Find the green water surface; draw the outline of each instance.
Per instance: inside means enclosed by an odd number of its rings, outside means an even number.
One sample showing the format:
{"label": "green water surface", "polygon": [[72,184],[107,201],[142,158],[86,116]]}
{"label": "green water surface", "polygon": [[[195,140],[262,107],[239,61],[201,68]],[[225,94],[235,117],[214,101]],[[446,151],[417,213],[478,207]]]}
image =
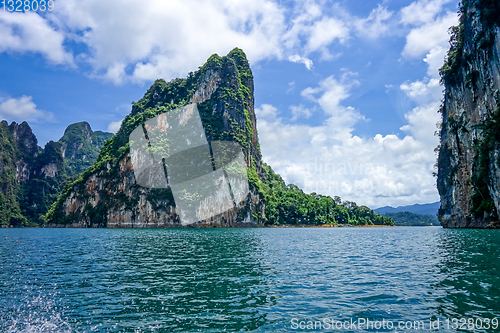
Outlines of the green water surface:
{"label": "green water surface", "polygon": [[[374,321],[391,321],[395,326],[398,322],[440,320],[440,332],[494,332],[500,329],[474,327],[464,331],[453,327],[451,320],[472,318],[478,326],[480,318],[491,319],[500,317],[500,230],[450,230],[434,227],[399,227],[392,228],[160,229],[0,229],[0,332],[232,332],[236,331],[281,332],[333,331],[338,332],[417,332],[417,330],[373,329],[364,327],[333,329],[326,327],[307,328],[308,322],[356,321],[363,318]],[[427,327],[422,332],[438,332]]]}

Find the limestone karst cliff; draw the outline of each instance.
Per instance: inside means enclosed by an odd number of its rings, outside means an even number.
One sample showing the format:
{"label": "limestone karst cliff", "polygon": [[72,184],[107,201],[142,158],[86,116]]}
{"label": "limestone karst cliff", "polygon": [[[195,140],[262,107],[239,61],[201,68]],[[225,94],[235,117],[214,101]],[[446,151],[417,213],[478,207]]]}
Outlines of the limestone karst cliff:
{"label": "limestone karst cliff", "polygon": [[58,142],[50,141],[42,148],[38,146],[38,140],[27,122],[17,123],[13,121],[10,125],[3,120],[0,124],[0,226],[33,226],[44,223],[43,218],[49,208],[61,192],[64,182],[73,177],[93,164],[104,141],[112,136],[112,134],[98,131],[93,132],[87,122],[82,122],[69,125],[64,134]]}
{"label": "limestone karst cliff", "polygon": [[[46,215],[46,226],[69,227],[176,227],[185,226],[181,221],[182,211],[175,202],[170,179],[165,179],[163,188],[144,187],[141,174],[135,174],[138,156],[133,148],[135,144],[129,137],[137,130],[151,144],[149,125],[182,109],[182,123],[186,124],[193,120],[192,106],[196,105],[204,138],[209,142],[222,141],[240,144],[243,155],[243,171],[248,178],[248,193],[230,209],[218,214],[202,214],[197,216],[211,216],[195,221],[188,226],[202,226],[221,227],[290,224],[381,224],[394,225],[392,219],[377,214],[365,206],[358,206],[353,202],[343,202],[337,197],[333,198],[316,194],[306,194],[294,184],[288,184],[268,166],[262,162],[254,109],[254,88],[253,75],[243,50],[236,48],[226,56],[212,55],[203,66],[183,79],[175,79],[169,82],[159,79],[150,87],[142,99],[133,104],[131,112],[123,121],[120,129],[113,138],[105,142],[94,165],[81,174],[78,179],[67,184],[62,193]],[[197,201],[199,211],[212,208]],[[213,165],[217,164],[215,152],[216,148],[212,143]],[[165,145],[166,151],[179,143],[171,142]],[[163,172],[149,173],[146,183],[157,174],[162,174]],[[192,191],[185,195],[196,197],[200,192]],[[168,162],[164,160],[161,168],[167,169]],[[172,129],[171,123],[164,128]],[[197,164],[191,160],[190,165]],[[150,144],[148,149],[154,150]]]}
{"label": "limestone karst cliff", "polygon": [[459,25],[451,29],[451,45],[445,65],[441,69],[442,80],[445,86],[445,94],[442,109],[442,127],[440,133],[440,147],[438,161],[438,176],[437,183],[442,202],[438,217],[444,228],[499,228],[500,189],[500,3],[495,0],[464,0],[461,5]]}
{"label": "limestone karst cliff", "polygon": [[[138,185],[132,167],[129,138],[132,131],[156,116],[188,104],[196,103],[208,141],[237,141],[242,147],[246,166],[256,178],[262,175],[262,164],[257,135],[253,96],[253,77],[244,53],[236,48],[225,57],[213,56],[195,73],[190,73],[186,79],[177,79],[167,83],[163,80],[157,80],[149,89],[143,98],[133,105],[131,113],[125,118],[119,131],[112,139],[105,143],[96,163],[75,182],[69,185],[47,215],[49,223],[76,226],[139,227],[157,227],[180,226],[180,220],[170,188],[147,188]],[[201,223],[205,225],[233,226],[239,223],[257,222],[259,216],[263,215],[264,206],[258,192],[253,188],[247,199],[234,209],[227,211]]]}

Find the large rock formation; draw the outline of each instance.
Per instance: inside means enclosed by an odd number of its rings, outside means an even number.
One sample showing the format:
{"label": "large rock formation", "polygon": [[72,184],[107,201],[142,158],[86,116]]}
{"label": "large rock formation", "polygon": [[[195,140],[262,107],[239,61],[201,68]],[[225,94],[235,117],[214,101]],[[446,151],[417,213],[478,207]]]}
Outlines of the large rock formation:
{"label": "large rock formation", "polygon": [[[61,224],[73,226],[140,227],[159,227],[180,226],[180,220],[170,188],[160,189],[138,186],[133,170],[128,139],[133,130],[141,126],[147,120],[187,104],[196,103],[208,141],[237,141],[243,150],[246,167],[256,174],[262,174],[262,164],[257,135],[253,96],[253,77],[244,53],[240,49],[235,49],[225,57],[213,56],[195,73],[190,73],[187,79],[177,79],[167,83],[163,80],[157,80],[141,100],[134,104],[130,115],[125,118],[119,131],[103,148],[95,165],[84,173],[77,181],[69,185],[48,214],[48,219],[51,224]],[[263,204],[258,192],[254,188],[245,200],[235,208],[206,220],[200,221],[201,225],[220,226],[232,226],[242,223],[258,223],[258,217],[263,215]]]}
{"label": "large rock formation", "polygon": [[[85,122],[69,125],[64,135],[58,142],[49,141],[44,148],[39,147],[37,139],[30,127],[26,122],[19,124],[12,122],[9,126],[6,121],[1,121],[0,127],[0,226],[34,226],[43,222],[44,217],[49,208],[61,192],[64,182],[73,177],[93,164],[104,141],[112,136],[112,134],[98,131],[93,133],[89,124]],[[69,150],[71,154],[64,155]]]}
{"label": "large rock formation", "polygon": [[61,146],[61,150],[64,161],[66,174],[71,177],[84,171],[94,164],[97,158],[100,150],[106,140],[112,137],[112,133],[97,131],[93,131],[89,123],[86,121],[72,124],[67,127],[63,136],[57,141]]}
{"label": "large rock formation", "polygon": [[441,71],[443,81],[445,85],[445,95],[442,110],[443,121],[440,136],[441,141],[438,162],[438,188],[441,198],[441,207],[437,216],[444,228],[488,228],[499,227],[500,195],[500,40],[500,3],[496,0],[468,0],[462,2],[460,24],[452,29],[451,46],[447,60]]}
{"label": "large rock formation", "polygon": [[[190,73],[186,79],[176,79],[169,82],[158,80],[151,86],[143,98],[133,105],[131,113],[125,118],[118,133],[105,143],[95,164],[80,175],[76,181],[67,184],[62,194],[52,206],[46,216],[47,226],[76,227],[178,227],[183,226],[180,216],[187,216],[178,203],[186,199],[196,201],[196,219],[190,219],[189,226],[209,226],[213,227],[250,226],[266,224],[395,224],[390,218],[383,217],[364,206],[359,207],[354,203],[315,194],[306,194],[295,185],[286,185],[282,178],[262,162],[256,127],[253,91],[253,75],[243,50],[235,48],[225,58],[214,54],[196,73]],[[204,150],[205,155],[213,155],[213,167],[217,168],[217,148],[212,142],[227,141],[218,147],[241,146],[238,156],[243,155],[241,167],[224,171],[227,175],[235,205],[222,213],[199,199],[201,190],[208,194],[207,188],[193,186],[176,205],[172,187],[169,160],[180,155],[169,156],[168,150],[172,148],[166,138],[165,153],[155,163],[158,172],[147,171],[145,179],[141,173],[136,174],[138,161],[144,160],[148,153],[135,150],[136,139],[148,141],[152,151],[158,150],[150,131],[156,127],[172,131],[193,122],[193,111],[195,104],[200,116],[196,123],[202,128],[203,140],[211,142],[210,151]],[[247,191],[236,192],[229,172],[240,175],[246,173],[248,180]],[[196,163],[182,155],[181,160],[193,170]],[[146,187],[154,178],[161,186]],[[162,173],[167,169],[168,179],[154,176]],[[215,188],[214,197],[219,196],[220,188]],[[175,127],[168,119],[177,119]],[[128,142],[131,134],[135,139]],[[188,140],[181,136],[185,145]],[[180,142],[173,142],[176,147]],[[204,214],[215,211],[219,213]]]}

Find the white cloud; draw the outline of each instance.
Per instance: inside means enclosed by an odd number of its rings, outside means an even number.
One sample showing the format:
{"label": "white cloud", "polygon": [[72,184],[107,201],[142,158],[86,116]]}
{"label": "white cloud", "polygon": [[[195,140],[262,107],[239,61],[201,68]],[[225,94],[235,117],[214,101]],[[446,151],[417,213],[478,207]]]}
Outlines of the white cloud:
{"label": "white cloud", "polygon": [[252,64],[264,59],[276,59],[302,63],[310,70],[313,65],[310,54],[318,52],[321,60],[331,60],[340,54],[331,55],[332,45],[345,43],[349,40],[351,31],[357,29],[361,35],[375,38],[388,31],[393,14],[380,4],[365,18],[353,17],[338,4],[310,1],[293,3],[291,7],[275,0],[151,0],[144,2],[124,0],[107,1],[93,0],[66,0],[58,3],[53,13],[43,17],[35,13],[0,13],[0,52],[39,52],[52,62],[58,64],[73,64],[73,55],[65,50],[65,43],[77,43],[85,47],[74,50],[86,50],[74,56],[79,64],[90,65],[90,76],[97,77],[119,84],[126,81],[141,82],[161,77],[167,79],[182,76],[196,68],[214,53],[223,55],[235,47],[243,48]]}
{"label": "white cloud", "polygon": [[115,133],[119,130],[122,123],[122,121],[117,121],[115,122],[111,122],[108,126],[107,131],[111,133]]}
{"label": "white cloud", "polygon": [[447,11],[443,13],[443,5],[449,2],[449,0],[418,0],[401,10],[401,23],[414,26],[406,38],[406,44],[402,53],[404,57],[413,58],[425,56],[422,60],[428,64],[427,75],[424,79],[401,84],[400,88],[418,106],[405,115],[410,124],[402,127],[401,129],[410,132],[416,137],[431,144],[437,145],[437,139],[432,135],[436,129],[436,123],[441,119],[437,113],[443,93],[443,88],[439,82],[439,69],[444,63],[449,37],[448,33],[449,27],[458,23],[458,14]]}
{"label": "white cloud", "polygon": [[[439,140],[434,134],[437,128],[436,124],[441,120],[438,111],[440,107],[443,87],[439,84],[439,68],[443,65],[449,39],[448,28],[458,23],[458,14],[443,10],[443,6],[450,0],[418,0],[401,10],[401,24],[413,26],[406,38],[406,44],[401,55],[407,58],[420,58],[428,64],[427,76],[420,80],[402,83],[399,88],[417,105],[413,109],[405,114],[408,124],[400,128],[422,144],[422,150],[419,154],[427,161],[426,166],[430,174],[436,157],[432,151],[439,144]],[[426,190],[427,195],[437,196],[435,186],[429,186]]]}
{"label": "white cloud", "polygon": [[323,60],[333,58],[329,51],[329,46],[336,42],[344,43],[349,36],[349,25],[341,19],[325,12],[329,5],[312,3],[294,3],[294,11],[275,0],[152,0],[145,2],[118,0],[111,2],[96,0],[67,0],[58,4],[55,14],[51,17],[56,25],[67,32],[67,37],[88,46],[88,53],[80,54],[78,58],[89,62],[94,70],[92,74],[117,83],[129,80],[141,82],[162,77],[167,79],[184,75],[204,62],[213,52],[223,55],[236,46],[244,49],[252,65],[263,59],[281,59],[302,63],[310,70],[313,64],[308,55],[314,52],[321,52]]}
{"label": "white cloud", "polygon": [[269,57],[282,58],[281,37],[285,28],[283,10],[275,2],[267,0],[242,0],[238,1],[226,0],[221,1],[177,0],[166,1],[154,0],[143,2],[120,0],[111,2],[96,0],[68,0],[58,4],[56,14],[61,24],[75,33],[82,33],[81,41],[90,47],[90,53],[87,58],[95,68],[95,74],[116,82],[120,82],[127,78],[140,81],[155,79],[159,77],[170,78],[185,74],[198,66],[214,53],[225,54],[236,46],[245,50],[250,61],[254,62]]}
{"label": "white cloud", "polygon": [[413,58],[425,56],[422,60],[428,64],[427,76],[420,80],[402,83],[400,88],[417,106],[404,116],[410,123],[400,129],[410,132],[421,141],[426,141],[429,148],[438,144],[438,139],[433,135],[436,130],[436,123],[441,120],[438,112],[443,94],[443,88],[439,82],[439,68],[443,65],[449,40],[448,29],[458,23],[458,14],[449,11],[443,12],[443,6],[450,0],[418,0],[401,10],[401,23],[415,26],[406,37],[406,44],[402,53],[404,57]]}
{"label": "white cloud", "polygon": [[305,118],[307,119],[311,117],[313,112],[301,104],[297,106],[290,106],[290,109],[292,113],[293,117],[290,119],[293,121],[298,119],[299,118]]}
{"label": "white cloud", "polygon": [[401,130],[410,132],[414,137],[422,142],[427,143],[428,152],[432,151],[438,144],[438,139],[434,135],[437,128],[436,125],[440,120],[440,116],[437,111],[439,110],[440,103],[439,101],[416,107],[404,116],[408,120],[409,124],[402,127]]}
{"label": "white cloud", "polygon": [[316,3],[310,1],[302,3],[297,1],[294,11],[300,13],[291,20],[289,28],[284,33],[282,37],[284,47],[288,49],[294,49],[300,46],[300,45],[304,36],[307,42],[307,38],[315,21],[320,20],[323,16],[323,9]]}
{"label": "white cloud", "polygon": [[404,7],[401,11],[401,23],[406,24],[418,25],[433,22],[438,14],[442,11],[443,5],[450,2],[450,0],[420,0],[412,3],[408,6]]}
{"label": "white cloud", "polygon": [[[438,199],[432,175],[432,166],[435,160],[433,149],[436,143],[421,139],[429,128],[429,124],[422,121],[430,113],[430,109],[416,109],[407,113],[409,135],[401,139],[395,135],[384,135],[378,134],[371,138],[362,138],[352,134],[354,126],[363,116],[352,107],[344,106],[343,102],[349,97],[349,92],[358,82],[345,78],[342,82],[330,77],[320,82],[316,88],[309,87],[302,92],[303,97],[315,102],[327,118],[323,124],[318,126],[296,125],[288,123],[288,119],[276,117],[277,109],[269,105],[261,106],[257,111],[259,136],[264,159],[269,164],[289,182],[297,184],[307,192],[316,192],[328,195],[339,195],[345,200],[350,200],[373,207],[387,205],[401,205],[419,202],[432,202]],[[406,84],[416,99],[424,89],[416,84]],[[434,81],[425,84],[429,89],[433,89]],[[262,117],[263,113],[274,115],[271,117]]]}
{"label": "white cloud", "polygon": [[424,81],[420,81],[418,80],[410,83],[408,82],[403,83],[400,87],[413,101],[419,104],[428,104],[437,101],[442,97],[443,93],[442,94],[443,89],[440,83],[439,79],[434,78],[432,79],[424,79]]}
{"label": "white cloud", "polygon": [[[437,139],[432,136],[440,92],[437,73],[448,47],[448,27],[457,22],[457,14],[442,11],[447,0],[417,0],[396,15],[380,4],[365,18],[351,16],[336,5],[323,1],[294,2],[294,8],[285,8],[280,2],[271,0],[153,0],[142,2],[119,0],[112,2],[96,0],[65,0],[58,3],[55,13],[42,17],[34,13],[20,15],[0,12],[0,52],[39,52],[52,62],[60,64],[71,64],[73,58],[63,47],[65,41],[82,43],[89,50],[76,56],[77,60],[91,65],[93,75],[119,84],[128,80],[140,82],[161,77],[168,79],[184,75],[201,64],[213,53],[225,54],[236,45],[245,50],[252,65],[263,59],[283,59],[304,64],[308,69],[313,69],[312,54],[318,52],[323,60],[332,59],[331,51],[334,44],[348,44],[354,32],[361,37],[376,38],[393,32],[396,24],[409,31],[402,55],[406,58],[420,58],[428,64],[427,78],[401,84],[400,88],[416,105],[405,114],[408,123],[401,128],[407,135],[403,137],[379,134],[368,138],[353,135],[355,126],[364,116],[355,108],[345,105],[352,89],[360,84],[349,75],[341,78],[331,76],[319,82],[318,86],[305,89],[301,95],[315,106],[290,106],[291,116],[287,120],[273,105],[265,104],[256,110],[264,158],[290,181],[306,188],[371,205],[398,204],[435,201],[437,197],[431,172],[434,161],[433,149]],[[50,114],[37,109],[30,97],[23,96],[15,101],[24,100],[24,108],[13,108],[7,104],[9,112],[15,109],[29,117],[43,119]],[[296,119],[311,117],[313,112],[320,113],[326,119],[321,126],[293,125]],[[119,128],[119,122],[112,122],[107,129],[114,132]],[[326,185],[331,186],[323,190],[312,187]],[[320,167],[333,169],[328,172],[319,171]],[[9,113],[0,108],[1,115]]]}
{"label": "white cloud", "polygon": [[335,40],[339,40],[340,42],[344,42],[348,36],[349,30],[343,22],[338,19],[328,17],[315,22],[312,26],[309,27],[307,42],[306,47],[306,52],[313,52],[319,50],[323,50],[327,46],[331,44]]}
{"label": "white cloud", "polygon": [[386,33],[389,29],[389,21],[394,13],[381,5],[377,5],[379,6],[371,12],[367,18],[359,19],[354,22],[355,27],[357,28],[358,32],[361,37],[377,38],[382,35]]}
{"label": "white cloud", "polygon": [[19,121],[17,122],[26,121],[53,121],[53,115],[52,113],[37,109],[36,104],[32,101],[32,97],[23,95],[19,98],[11,98],[4,100],[0,100],[0,118],[10,121]]}
{"label": "white cloud", "polygon": [[303,63],[309,71],[310,69],[311,71],[313,64],[312,60],[305,57],[302,57],[298,55],[290,55],[288,59],[289,61],[297,63]]}
{"label": "white cloud", "polygon": [[349,91],[352,87],[359,84],[356,80],[350,80],[349,77],[355,75],[354,73],[346,73],[340,82],[331,76],[320,82],[318,87],[314,88],[309,87],[302,91],[301,95],[306,98],[317,103],[330,118],[329,121],[336,124],[332,129],[332,133],[338,133],[335,135],[344,135],[348,132],[352,131],[354,124],[359,120],[364,118],[358,111],[351,107],[345,107],[340,103],[350,96]]}
{"label": "white cloud", "polygon": [[34,12],[20,13],[15,13],[4,11],[0,11],[0,52],[17,52],[21,53],[30,52],[39,52],[51,62],[57,64],[73,64],[73,58],[71,54],[65,51],[63,44],[64,40],[64,36],[62,32],[54,29],[47,20]]}
{"label": "white cloud", "polygon": [[[291,19],[288,29],[283,33],[282,40],[284,52],[301,49],[306,56],[314,52],[321,52],[321,60],[330,60],[334,58],[330,53],[328,47],[335,42],[344,43],[349,37],[350,29],[347,21],[348,17],[340,17],[340,15],[330,16],[325,13],[327,6],[321,6],[311,1],[306,2],[296,2],[293,13],[301,13]],[[334,12],[339,12],[342,10],[337,10]]]}
{"label": "white cloud", "polygon": [[256,116],[260,118],[263,118],[269,120],[275,120],[278,116],[278,109],[273,106],[269,104],[262,104],[260,108],[255,109]]}
{"label": "white cloud", "polygon": [[404,83],[400,86],[401,90],[412,100],[418,105],[404,116],[408,120],[409,124],[402,127],[401,130],[409,132],[418,140],[425,143],[429,152],[438,145],[438,138],[433,135],[436,130],[436,125],[440,120],[440,116],[438,112],[443,94],[443,88],[437,78],[429,79],[426,78],[422,81],[408,82]]}
{"label": "white cloud", "polygon": [[447,47],[449,39],[448,30],[450,27],[457,24],[458,20],[456,13],[448,12],[445,16],[437,18],[435,21],[427,22],[425,24],[412,29],[406,38],[407,41],[402,54],[406,57],[421,57],[435,48],[439,47],[443,49]]}
{"label": "white cloud", "polygon": [[429,51],[429,52],[423,60],[423,61],[427,63],[428,65],[427,75],[430,77],[439,78],[439,69],[443,66],[447,51],[444,46],[438,45]]}

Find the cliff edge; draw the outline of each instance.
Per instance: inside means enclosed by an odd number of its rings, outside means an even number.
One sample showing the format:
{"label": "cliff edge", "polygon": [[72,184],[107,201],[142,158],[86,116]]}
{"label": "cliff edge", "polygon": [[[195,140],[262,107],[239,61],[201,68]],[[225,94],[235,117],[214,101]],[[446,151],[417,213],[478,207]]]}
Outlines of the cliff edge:
{"label": "cliff edge", "polygon": [[[132,132],[149,120],[189,104],[195,104],[199,113],[207,141],[236,141],[241,145],[246,167],[254,178],[262,177],[262,164],[257,135],[253,96],[253,77],[245,55],[240,49],[235,49],[223,58],[213,54],[196,73],[190,73],[186,79],[176,79],[169,82],[160,79],[153,84],[142,99],[133,105],[131,112],[123,121],[120,129],[113,138],[105,142],[94,165],[85,171],[75,182],[68,184],[47,215],[48,224],[78,227],[171,227],[182,226],[172,193],[171,188],[150,188],[139,186],[134,173],[134,166],[129,139]],[[199,222],[202,226],[234,226],[240,223],[257,223],[263,215],[264,206],[258,192],[254,186],[246,199],[233,209]]]}
{"label": "cliff edge", "polygon": [[441,199],[441,206],[438,213],[439,222],[446,228],[500,228],[499,216],[500,206],[500,21],[500,3],[496,0],[466,0],[461,4],[459,25],[451,28],[451,46],[445,63],[441,70],[442,81],[445,86],[445,94],[442,109],[442,123],[440,133],[437,186]]}

